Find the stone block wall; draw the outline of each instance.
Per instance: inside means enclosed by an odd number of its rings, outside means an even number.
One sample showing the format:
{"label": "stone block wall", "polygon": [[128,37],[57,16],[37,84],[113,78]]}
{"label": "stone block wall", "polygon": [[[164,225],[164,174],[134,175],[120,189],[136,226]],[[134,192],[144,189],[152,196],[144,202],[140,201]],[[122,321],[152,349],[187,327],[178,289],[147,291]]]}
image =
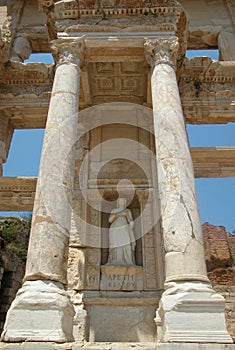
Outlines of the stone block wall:
{"label": "stone block wall", "polygon": [[234,341],[235,341],[235,235],[228,234],[223,226],[214,226],[208,223],[204,223],[202,227],[203,231],[205,248],[205,253],[208,275],[212,285],[215,290],[225,297],[226,304],[225,312],[227,328]]}

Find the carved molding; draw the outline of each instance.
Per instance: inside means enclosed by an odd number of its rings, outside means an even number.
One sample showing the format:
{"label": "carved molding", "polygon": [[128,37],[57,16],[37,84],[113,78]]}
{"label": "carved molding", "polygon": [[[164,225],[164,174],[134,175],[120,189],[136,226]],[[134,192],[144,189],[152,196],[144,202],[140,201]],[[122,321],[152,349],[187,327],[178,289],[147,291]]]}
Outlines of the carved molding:
{"label": "carved molding", "polygon": [[[95,32],[99,31],[104,32],[129,29],[127,31],[167,31],[181,34],[187,29],[185,25],[187,21],[180,20],[186,17],[184,10],[180,4],[174,0],[148,1],[138,0],[140,1],[120,0],[98,0],[78,1],[72,0],[68,1],[55,1],[52,3],[49,1],[41,1],[40,5],[51,19],[53,18],[53,24],[55,31],[62,32]],[[51,15],[53,11],[53,16]]]}
{"label": "carved molding", "polygon": [[54,76],[54,70],[52,65],[46,65],[42,63],[29,63],[26,65],[19,62],[12,62],[5,68],[0,69],[0,73],[2,85],[0,92],[5,92],[1,90],[4,89],[4,85],[10,86],[11,85],[18,85],[22,84],[26,85],[35,84],[52,84]]}
{"label": "carved molding", "polygon": [[180,72],[180,82],[186,82],[197,81],[201,83],[214,83],[223,84],[223,90],[227,89],[226,88],[225,83],[230,84],[234,84],[235,80],[234,71],[234,62],[219,61],[215,61],[208,57],[196,57],[191,59],[185,58],[182,66],[182,70]]}
{"label": "carved molding", "polygon": [[0,42],[1,48],[0,46],[1,60],[2,62],[6,62],[9,59],[11,47],[16,34],[16,32],[20,17],[23,10],[24,2],[23,0],[18,0],[8,4],[8,11],[9,15],[7,16],[5,21],[2,26],[0,33]]}
{"label": "carved molding", "polygon": [[[186,122],[195,124],[216,123],[226,123],[235,120],[235,87],[234,66],[233,62],[214,61],[205,57],[184,60],[182,68],[179,72],[179,89]],[[0,90],[1,106],[1,112],[8,112],[11,116],[14,127],[21,128],[44,127],[48,108],[54,75],[54,66],[37,63],[24,64],[16,62],[6,65],[0,69],[2,82]],[[151,107],[151,99],[147,99],[146,93],[147,89],[146,84],[148,70],[143,60],[143,48],[139,54],[132,59],[132,54],[127,52],[129,60],[122,62],[103,62],[99,61],[89,62],[87,66],[87,72],[81,80],[80,99],[80,109],[88,107],[87,101],[92,104],[118,100],[133,102]],[[90,99],[84,100],[85,83],[90,87]],[[102,88],[110,78],[114,83],[114,89],[106,89]],[[112,59],[120,59],[116,51],[116,56]],[[94,60],[100,59],[94,55]],[[99,53],[103,54],[104,50]]]}
{"label": "carved molding", "polygon": [[5,210],[22,211],[32,211],[33,206],[36,187],[37,178],[15,177],[0,177],[0,210],[7,211]]}
{"label": "carved molding", "polygon": [[81,9],[78,7],[73,7],[69,4],[63,3],[65,4],[61,3],[55,6],[55,10],[56,20],[69,18],[72,19],[82,18],[92,16],[100,16],[101,19],[105,16],[114,16],[121,15],[119,16],[142,15],[158,15],[165,16],[174,14],[175,15],[179,15],[181,11],[180,12],[180,8],[166,7],[144,7],[134,8],[134,9],[130,7],[126,8],[103,8],[100,12],[96,9],[86,8],[88,9]]}
{"label": "carved molding", "polygon": [[179,42],[177,37],[171,37],[169,38],[162,38],[150,39],[146,39],[144,43],[145,55],[147,61],[150,65],[152,67],[159,64],[166,64],[175,66],[176,65],[177,57],[179,46]]}
{"label": "carved molding", "polygon": [[187,123],[196,124],[225,124],[231,122],[235,122],[235,92],[229,91],[229,90],[214,92],[199,92],[198,96],[196,95],[196,91],[191,89],[188,83],[185,87],[185,93],[181,93],[181,99],[184,115]]}

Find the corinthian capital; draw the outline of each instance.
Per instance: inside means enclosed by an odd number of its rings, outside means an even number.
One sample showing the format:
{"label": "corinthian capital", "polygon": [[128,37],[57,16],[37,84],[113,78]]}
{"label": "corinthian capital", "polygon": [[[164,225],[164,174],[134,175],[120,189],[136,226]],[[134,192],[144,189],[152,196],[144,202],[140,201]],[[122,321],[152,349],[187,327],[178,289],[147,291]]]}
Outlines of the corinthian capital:
{"label": "corinthian capital", "polygon": [[162,38],[150,39],[146,39],[144,43],[145,55],[147,61],[153,68],[155,65],[162,64],[168,64],[173,66],[176,65],[177,55],[179,45],[177,37],[172,37],[168,38]]}
{"label": "corinthian capital", "polygon": [[51,44],[51,49],[54,57],[57,64],[57,66],[64,64],[74,64],[80,67],[84,64],[85,52],[84,37],[82,37],[75,40],[73,39],[57,39],[52,41]]}

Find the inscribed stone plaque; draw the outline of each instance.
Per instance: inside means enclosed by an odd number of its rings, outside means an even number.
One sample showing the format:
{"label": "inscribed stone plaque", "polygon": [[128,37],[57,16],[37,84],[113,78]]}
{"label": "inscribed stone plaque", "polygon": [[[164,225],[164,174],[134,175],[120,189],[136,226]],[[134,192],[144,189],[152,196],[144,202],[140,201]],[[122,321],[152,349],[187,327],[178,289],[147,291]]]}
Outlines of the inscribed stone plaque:
{"label": "inscribed stone plaque", "polygon": [[127,291],[136,290],[143,290],[143,268],[139,266],[110,266],[103,265],[101,268],[101,277],[100,290],[123,290]]}

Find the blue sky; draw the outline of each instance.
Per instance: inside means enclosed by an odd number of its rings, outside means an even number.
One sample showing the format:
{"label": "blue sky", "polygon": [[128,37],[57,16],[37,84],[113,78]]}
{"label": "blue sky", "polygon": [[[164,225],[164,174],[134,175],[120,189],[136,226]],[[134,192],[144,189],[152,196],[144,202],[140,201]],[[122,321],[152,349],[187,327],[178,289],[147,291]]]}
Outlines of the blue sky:
{"label": "blue sky", "polygon": [[[207,221],[212,224],[225,226],[228,232],[235,230],[235,217],[234,213],[235,203],[235,178],[221,178],[217,179],[196,179],[196,185],[200,214],[202,223]],[[31,130],[15,130],[7,162],[3,168],[3,176],[37,176],[40,158],[41,149],[43,140],[44,130],[40,129],[35,129]],[[231,123],[224,125],[187,125],[187,129],[191,146],[195,147],[230,146],[235,146],[235,123]],[[48,55],[31,55],[30,59],[24,62],[37,62],[41,61],[45,63],[52,63],[52,58]],[[219,56],[217,51],[208,51],[200,52],[200,55],[209,56],[215,60]],[[198,55],[198,51],[188,51],[188,57],[192,57]],[[19,213],[14,213],[0,212],[0,215],[19,215]]]}

